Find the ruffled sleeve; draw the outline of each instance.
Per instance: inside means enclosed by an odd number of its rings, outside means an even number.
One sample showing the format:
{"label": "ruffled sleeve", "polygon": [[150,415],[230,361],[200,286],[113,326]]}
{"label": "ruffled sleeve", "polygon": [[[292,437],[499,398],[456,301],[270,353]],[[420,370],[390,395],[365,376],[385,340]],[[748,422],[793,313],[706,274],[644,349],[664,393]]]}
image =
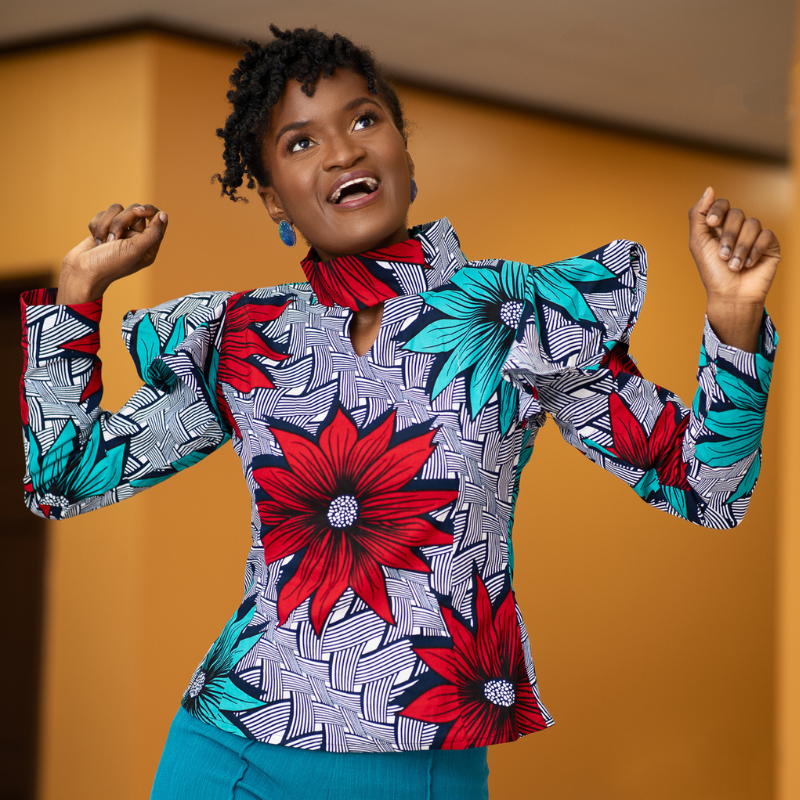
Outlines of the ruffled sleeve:
{"label": "ruffled sleeve", "polygon": [[527,383],[531,375],[548,375],[570,368],[586,369],[598,366],[606,354],[618,343],[627,345],[643,304],[646,290],[647,258],[644,248],[636,242],[617,240],[599,249],[581,256],[539,267],[531,267],[526,284],[526,311],[504,367],[504,373],[511,379]]}
{"label": "ruffled sleeve", "polygon": [[216,362],[214,342],[220,331],[228,293],[193,294],[149,311],[132,312],[125,319],[123,335],[145,384],[116,414],[101,409],[102,385],[99,340],[100,302],[73,306],[55,305],[55,291],[38,291],[22,295],[24,367],[21,399],[27,470],[25,481],[26,501],[35,514],[58,519],[99,508],[125,498],[192,465],[219,447],[229,437],[215,401]]}
{"label": "ruffled sleeve", "polygon": [[707,527],[730,528],[741,522],[754,489],[761,465],[761,438],[777,338],[771,318],[765,313],[757,353],[748,353],[722,344],[706,321],[698,375],[698,389],[691,408],[663,387],[645,380],[628,353],[629,338],[644,301],[647,263],[644,249],[636,243],[620,240],[578,258],[531,269],[527,283],[525,312],[504,368],[505,377],[534,396],[542,409],[553,417],[566,440],[595,463],[626,481],[643,500],[662,510]]}

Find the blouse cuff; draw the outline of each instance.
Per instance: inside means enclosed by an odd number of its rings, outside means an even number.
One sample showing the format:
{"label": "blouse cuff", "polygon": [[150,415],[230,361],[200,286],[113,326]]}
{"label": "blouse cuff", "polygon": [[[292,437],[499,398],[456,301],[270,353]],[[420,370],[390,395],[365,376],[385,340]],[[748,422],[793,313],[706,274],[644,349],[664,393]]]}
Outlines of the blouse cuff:
{"label": "blouse cuff", "polygon": [[768,390],[775,355],[779,338],[770,316],[765,309],[759,333],[758,349],[755,353],[742,350],[738,348],[721,342],[706,317],[704,331],[704,348],[706,356],[706,363],[714,365],[727,371],[734,370],[760,381],[764,388]]}
{"label": "blouse cuff", "polygon": [[56,305],[57,289],[32,289],[23,293],[20,298],[22,321],[22,344],[25,355],[25,369],[42,366],[56,358],[95,358],[99,349],[99,324],[102,312],[102,299],[74,305]]}
{"label": "blouse cuff", "polygon": [[[58,290],[54,288],[46,288],[24,291],[20,296],[21,307],[24,313],[27,308],[31,306],[55,306],[57,297]],[[102,309],[102,297],[96,300],[78,304],[66,305],[63,308],[69,308],[84,317],[90,318],[95,317],[99,321]]]}

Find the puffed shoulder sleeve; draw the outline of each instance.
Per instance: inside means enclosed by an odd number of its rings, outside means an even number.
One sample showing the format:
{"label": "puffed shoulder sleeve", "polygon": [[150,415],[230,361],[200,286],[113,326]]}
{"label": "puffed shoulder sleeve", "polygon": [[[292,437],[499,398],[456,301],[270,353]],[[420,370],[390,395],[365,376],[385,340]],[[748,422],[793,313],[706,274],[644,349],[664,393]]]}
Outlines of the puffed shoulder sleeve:
{"label": "puffed shoulder sleeve", "polygon": [[124,318],[122,328],[123,339],[141,378],[147,385],[169,393],[179,382],[200,402],[206,404],[214,413],[216,420],[221,421],[217,399],[216,382],[219,363],[219,343],[222,332],[222,323],[228,300],[233,293],[219,292],[206,292],[189,295],[166,303],[154,308],[129,312]]}
{"label": "puffed shoulder sleeve", "polygon": [[777,338],[771,319],[765,312],[756,354],[722,344],[706,320],[698,374],[698,388],[691,408],[666,388],[644,379],[628,352],[629,338],[644,301],[647,258],[642,246],[621,239],[581,257],[530,269],[522,318],[504,368],[505,378],[531,393],[540,407],[555,419],[565,440],[594,462],[626,482],[647,504],[706,527],[729,528],[739,524],[748,506],[760,470],[762,434]]}
{"label": "puffed shoulder sleeve", "polygon": [[204,293],[181,298],[153,309],[127,314],[122,334],[145,384],[115,413],[103,410],[99,330],[102,302],[70,306],[55,304],[55,291],[45,290],[22,295],[24,370],[20,389],[27,471],[25,479],[26,501],[33,512],[56,520],[115,503],[198,462],[229,438],[227,427],[220,417],[215,390],[218,356],[215,346],[223,320],[228,293]]}
{"label": "puffed shoulder sleeve", "polygon": [[503,370],[508,379],[525,385],[531,383],[533,376],[554,374],[569,368],[585,369],[599,366],[605,355],[618,343],[627,344],[643,304],[646,290],[647,259],[645,249],[637,243],[625,240],[617,240],[590,253],[539,267],[530,267],[525,289],[525,311]]}

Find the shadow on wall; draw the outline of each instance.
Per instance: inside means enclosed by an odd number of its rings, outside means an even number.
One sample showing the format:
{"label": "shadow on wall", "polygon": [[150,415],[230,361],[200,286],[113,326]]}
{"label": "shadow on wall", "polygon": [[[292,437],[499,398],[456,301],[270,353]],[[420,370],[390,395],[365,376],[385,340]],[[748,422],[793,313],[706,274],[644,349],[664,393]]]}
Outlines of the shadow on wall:
{"label": "shadow on wall", "polygon": [[44,521],[28,511],[23,501],[22,477],[25,471],[23,450],[19,427],[19,378],[22,368],[22,353],[19,346],[20,336],[19,295],[22,290],[47,286],[49,276],[43,275],[19,281],[0,281],[0,442],[4,443],[4,469],[0,487],[0,627],[2,633],[4,657],[0,659],[0,686],[4,686],[0,733],[0,796],[5,800],[33,800],[36,796],[37,747],[40,691],[45,531]]}

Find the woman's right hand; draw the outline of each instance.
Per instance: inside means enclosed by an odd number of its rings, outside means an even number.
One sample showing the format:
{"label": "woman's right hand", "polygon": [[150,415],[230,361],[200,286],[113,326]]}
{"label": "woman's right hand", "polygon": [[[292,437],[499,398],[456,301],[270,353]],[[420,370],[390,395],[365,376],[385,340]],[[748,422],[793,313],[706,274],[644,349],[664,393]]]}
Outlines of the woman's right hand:
{"label": "woman's right hand", "polygon": [[124,208],[119,204],[114,204],[105,211],[99,212],[89,224],[91,235],[82,241],[65,256],[59,281],[57,304],[76,304],[92,301],[101,297],[112,282],[149,266],[154,262],[167,226],[167,214],[150,204],[144,205],[135,204]]}

